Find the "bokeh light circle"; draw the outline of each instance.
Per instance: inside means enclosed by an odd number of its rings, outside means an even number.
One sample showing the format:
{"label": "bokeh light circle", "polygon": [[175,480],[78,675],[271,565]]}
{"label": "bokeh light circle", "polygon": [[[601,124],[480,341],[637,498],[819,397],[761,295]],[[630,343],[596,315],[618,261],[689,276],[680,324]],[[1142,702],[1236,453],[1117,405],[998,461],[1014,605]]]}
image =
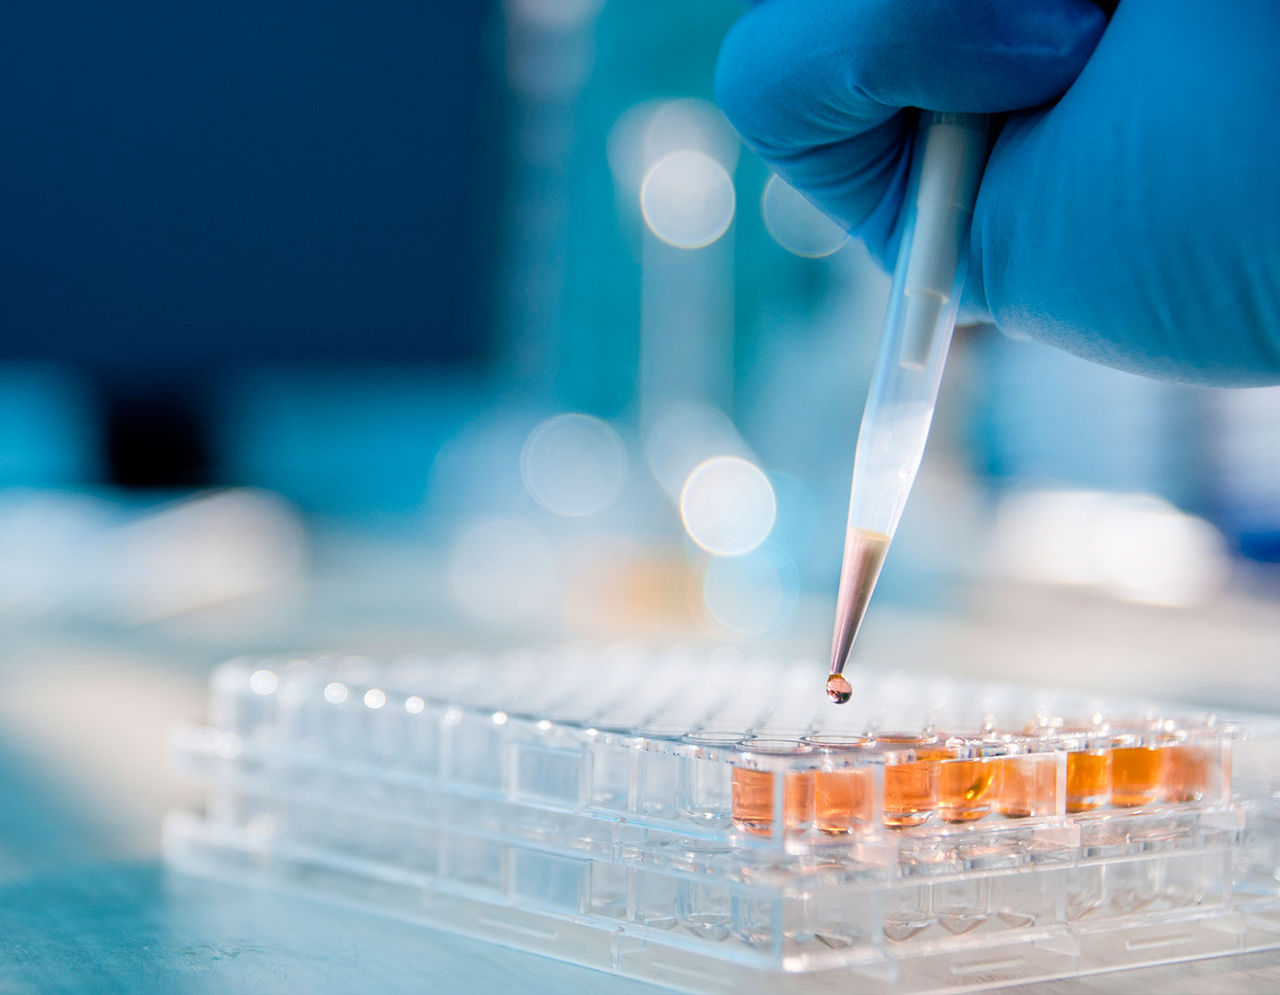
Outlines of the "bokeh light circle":
{"label": "bokeh light circle", "polygon": [[349,690],[346,685],[340,682],[331,682],[324,687],[323,695],[324,699],[328,702],[335,705],[344,703],[347,699],[349,694]]}
{"label": "bokeh light circle", "polygon": [[683,522],[690,537],[702,548],[718,556],[741,556],[756,548],[767,539],[776,519],[776,499],[772,486],[763,471],[750,461],[736,456],[715,456],[698,465],[688,477],[680,494],[680,509]]}
{"label": "bokeh light circle", "polygon": [[764,223],[770,234],[779,245],[796,255],[811,258],[820,258],[838,251],[849,239],[848,234],[786,182],[774,174],[767,182],[763,191],[761,204]]}
{"label": "bokeh light circle", "polygon": [[756,636],[777,629],[789,618],[798,600],[798,572],[791,558],[775,544],[769,543],[745,556],[729,558],[718,557],[708,563],[703,582],[703,603],[708,616],[729,630],[742,635]]}
{"label": "bokeh light circle", "polygon": [[622,440],[612,428],[600,419],[580,413],[569,413],[555,416],[539,424],[527,438],[521,454],[521,473],[525,488],[538,504],[553,513],[570,517],[580,517],[594,514],[612,505],[621,492],[627,474],[627,454]]}
{"label": "bokeh light circle", "polygon": [[656,414],[644,440],[644,453],[652,474],[666,493],[674,500],[678,500],[680,492],[693,469],[712,455],[726,455],[749,456],[749,451],[731,420],[721,411],[710,406],[691,402],[673,402],[663,406]]}
{"label": "bokeh light circle", "polygon": [[278,677],[272,670],[261,669],[254,672],[249,679],[249,686],[254,693],[264,696],[272,694],[278,688]]}
{"label": "bokeh light circle", "polygon": [[617,120],[609,132],[606,145],[607,158],[618,189],[626,198],[634,198],[648,169],[658,160],[669,153],[685,150],[701,151],[718,161],[731,173],[735,170],[740,154],[741,144],[737,134],[720,109],[710,101],[694,98],[645,101],[628,108]]}
{"label": "bokeh light circle", "polygon": [[641,211],[648,227],[661,240],[678,248],[693,249],[704,247],[716,241],[728,230],[735,212],[735,195],[732,180],[724,166],[711,156],[701,151],[683,150],[665,155],[652,165],[644,177],[640,192]]}

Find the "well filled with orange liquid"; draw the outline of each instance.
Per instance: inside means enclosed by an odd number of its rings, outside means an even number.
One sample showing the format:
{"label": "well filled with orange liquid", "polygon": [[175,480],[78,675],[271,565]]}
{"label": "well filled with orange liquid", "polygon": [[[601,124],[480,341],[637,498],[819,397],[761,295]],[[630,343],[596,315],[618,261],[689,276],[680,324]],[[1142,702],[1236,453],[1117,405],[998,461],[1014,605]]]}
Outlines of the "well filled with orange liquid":
{"label": "well filled with orange liquid", "polygon": [[774,824],[774,789],[776,777],[783,777],[783,826],[788,831],[794,832],[804,829],[813,822],[815,776],[813,772],[805,771],[782,774],[736,767],[732,770],[732,816],[735,824],[751,832],[763,834],[772,833]]}
{"label": "well filled with orange liquid", "polygon": [[941,762],[939,773],[939,801],[938,808],[941,818],[950,822],[968,822],[983,818],[992,811],[996,792],[993,788],[996,768],[994,762],[981,759],[964,759]]}
{"label": "well filled with orange liquid", "polygon": [[815,789],[814,822],[819,831],[829,835],[848,833],[869,826],[872,817],[873,789],[872,772],[865,767],[840,770],[816,772],[814,785]]}
{"label": "well filled with orange liquid", "polygon": [[1130,747],[1118,747],[1112,750],[1113,762],[1111,802],[1114,806],[1131,807],[1149,804],[1159,797],[1167,751],[1153,745],[1141,745]]}
{"label": "well filled with orange liquid", "polygon": [[1070,730],[1065,741],[1065,798],[1059,799],[1062,753],[1043,749],[1044,741],[1017,743],[1017,737],[993,740],[999,749],[1042,749],[1038,752],[982,756],[988,740],[955,736],[944,743],[939,735],[816,736],[803,740],[805,749],[818,748],[834,753],[866,753],[867,764],[779,774],[735,766],[732,775],[732,815],[736,824],[751,832],[766,834],[775,831],[775,778],[783,777],[783,830],[789,833],[814,829],[828,836],[857,832],[871,826],[876,818],[890,829],[911,829],[935,818],[950,823],[974,822],[995,814],[1012,819],[1091,812],[1107,806],[1130,808],[1165,802],[1193,802],[1224,790],[1228,778],[1222,747],[1174,741],[1170,735],[1145,731],[1102,737],[1094,730]]}
{"label": "well filled with orange liquid", "polygon": [[1066,810],[1070,813],[1089,811],[1102,807],[1110,800],[1112,785],[1112,751],[1105,750],[1084,750],[1068,753],[1066,777]]}
{"label": "well filled with orange liquid", "polygon": [[885,763],[882,820],[887,827],[900,828],[922,825],[938,812],[940,761],[950,753],[938,745],[937,737],[886,734],[875,737],[875,746],[888,750]]}
{"label": "well filled with orange liquid", "polygon": [[1166,748],[1166,759],[1163,784],[1163,800],[1171,802],[1190,802],[1202,800],[1213,788],[1223,773],[1220,768],[1222,749],[1194,744],[1180,744]]}

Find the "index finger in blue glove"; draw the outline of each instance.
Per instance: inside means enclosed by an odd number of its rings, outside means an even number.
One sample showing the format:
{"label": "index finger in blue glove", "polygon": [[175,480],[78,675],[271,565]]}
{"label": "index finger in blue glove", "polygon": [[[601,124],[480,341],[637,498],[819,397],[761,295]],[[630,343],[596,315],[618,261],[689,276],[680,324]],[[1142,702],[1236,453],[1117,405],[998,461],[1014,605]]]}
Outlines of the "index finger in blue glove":
{"label": "index finger in blue glove", "polygon": [[905,0],[769,0],[740,17],[724,41],[716,74],[717,96],[725,112],[746,141],[773,169],[859,238],[883,261],[890,251],[908,168],[912,118],[903,108],[964,112],[999,112],[1039,105],[1061,95],[1081,69],[1105,27],[1104,15],[1088,0]]}

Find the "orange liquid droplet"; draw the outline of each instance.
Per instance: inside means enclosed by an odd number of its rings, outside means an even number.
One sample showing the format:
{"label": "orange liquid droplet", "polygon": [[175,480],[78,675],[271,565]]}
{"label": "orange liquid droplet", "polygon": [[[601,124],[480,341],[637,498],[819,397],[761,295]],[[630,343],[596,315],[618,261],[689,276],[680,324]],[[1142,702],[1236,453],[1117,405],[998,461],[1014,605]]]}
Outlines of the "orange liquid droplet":
{"label": "orange liquid droplet", "polygon": [[848,680],[841,674],[831,674],[826,681],[826,694],[831,701],[836,704],[843,704],[848,702],[852,695],[852,687]]}

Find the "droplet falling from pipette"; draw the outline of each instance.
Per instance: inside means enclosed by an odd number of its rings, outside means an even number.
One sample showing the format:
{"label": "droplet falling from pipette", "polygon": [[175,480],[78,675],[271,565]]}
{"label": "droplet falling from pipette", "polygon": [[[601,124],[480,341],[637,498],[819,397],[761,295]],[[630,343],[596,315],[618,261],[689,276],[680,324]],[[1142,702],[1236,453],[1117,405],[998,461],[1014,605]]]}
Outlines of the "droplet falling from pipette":
{"label": "droplet falling from pipette", "polygon": [[826,684],[826,692],[829,699],[836,704],[843,704],[849,701],[852,695],[852,685],[842,674],[834,673],[828,677]]}
{"label": "droplet falling from pipette", "polygon": [[[830,674],[827,684],[828,697],[837,704],[846,703],[851,693],[850,685],[841,675],[866,612],[890,542],[890,537],[884,533],[854,527],[847,532],[837,599],[837,608],[832,650]],[[839,688],[833,689],[833,681],[837,677],[849,691],[842,694]]]}

